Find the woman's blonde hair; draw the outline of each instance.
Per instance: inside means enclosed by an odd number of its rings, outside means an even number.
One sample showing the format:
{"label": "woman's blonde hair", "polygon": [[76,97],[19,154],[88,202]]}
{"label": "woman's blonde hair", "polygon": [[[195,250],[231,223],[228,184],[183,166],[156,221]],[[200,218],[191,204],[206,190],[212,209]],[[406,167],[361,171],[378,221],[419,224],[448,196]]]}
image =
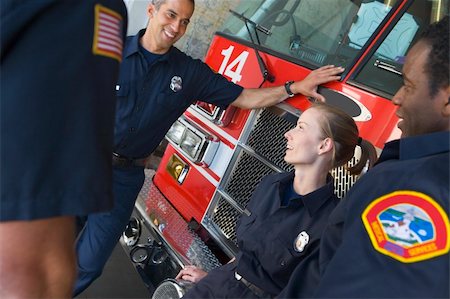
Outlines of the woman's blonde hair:
{"label": "woman's blonde hair", "polygon": [[319,120],[323,133],[323,138],[332,138],[334,145],[332,168],[338,167],[344,165],[354,157],[355,148],[358,144],[361,149],[361,156],[358,162],[353,166],[348,168],[348,171],[352,174],[360,174],[369,161],[369,168],[373,166],[377,158],[376,150],[370,142],[359,137],[359,132],[355,122],[347,113],[335,107],[322,103],[316,103],[309,109],[316,109],[323,113],[323,117]]}

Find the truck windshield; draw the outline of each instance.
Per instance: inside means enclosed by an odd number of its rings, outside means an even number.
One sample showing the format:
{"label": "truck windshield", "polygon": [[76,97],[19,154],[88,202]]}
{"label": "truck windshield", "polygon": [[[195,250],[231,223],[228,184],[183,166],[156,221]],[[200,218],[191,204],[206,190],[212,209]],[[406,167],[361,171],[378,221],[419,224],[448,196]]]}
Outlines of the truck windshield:
{"label": "truck windshield", "polygon": [[[242,1],[235,11],[249,19],[253,22],[269,30],[269,34],[258,31],[258,35],[261,46],[281,54],[313,65],[317,67],[328,64],[347,66],[354,58],[396,2],[395,0],[388,1],[346,0],[254,0],[250,1]],[[221,31],[226,34],[234,36],[248,41],[252,40],[243,20],[234,14],[230,14]],[[251,34],[255,35],[255,31],[250,24]],[[258,40],[257,36],[252,36],[254,41]],[[416,33],[411,31],[412,36]]]}

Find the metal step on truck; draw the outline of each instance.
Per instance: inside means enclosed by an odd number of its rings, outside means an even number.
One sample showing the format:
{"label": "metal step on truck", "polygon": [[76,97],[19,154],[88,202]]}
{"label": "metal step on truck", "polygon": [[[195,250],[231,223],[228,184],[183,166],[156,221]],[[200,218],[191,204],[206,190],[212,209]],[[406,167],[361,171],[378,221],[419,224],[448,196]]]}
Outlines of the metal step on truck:
{"label": "metal step on truck", "polygon": [[[238,217],[247,212],[246,206],[255,187],[264,175],[291,169],[283,160],[286,145],[283,134],[294,126],[299,115],[311,105],[311,100],[302,96],[295,96],[276,106],[257,110],[243,110],[231,107],[224,109],[200,102],[193,105],[174,124],[166,136],[168,143],[156,172],[148,171],[144,186],[137,200],[133,217],[121,240],[142,277],[152,292],[157,288],[154,298],[177,298],[182,297],[184,285],[172,280],[184,265],[196,265],[208,271],[225,263],[237,253],[235,228]],[[344,110],[356,121],[362,137],[372,142],[380,151],[386,141],[400,137],[400,133],[396,126],[398,120],[391,99],[402,83],[402,67],[407,51],[427,25],[440,19],[448,10],[448,0],[255,0],[241,2],[230,14],[224,25],[215,35],[204,61],[214,70],[243,87],[254,88],[282,85],[289,80],[300,80],[313,70],[324,65],[331,64],[346,67],[340,80],[320,87],[320,93],[326,97],[328,103]],[[341,198],[357,178],[348,174],[344,168],[333,169],[337,195]],[[356,152],[350,164],[359,159]]]}

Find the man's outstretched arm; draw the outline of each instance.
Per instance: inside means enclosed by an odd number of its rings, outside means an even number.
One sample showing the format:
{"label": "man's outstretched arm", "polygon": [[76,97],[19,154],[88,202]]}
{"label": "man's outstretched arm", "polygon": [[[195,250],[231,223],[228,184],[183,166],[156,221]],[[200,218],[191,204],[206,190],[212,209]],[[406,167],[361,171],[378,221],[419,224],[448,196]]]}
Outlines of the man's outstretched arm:
{"label": "man's outstretched arm", "polygon": [[[331,65],[326,65],[313,71],[306,77],[303,80],[294,82],[290,87],[291,91],[295,94],[301,94],[308,97],[313,97],[320,101],[325,101],[325,98],[321,95],[317,93],[317,88],[319,85],[338,80],[341,79],[339,75],[344,69],[344,68]],[[271,106],[281,102],[288,98],[288,95],[284,86],[273,87],[252,89],[244,89],[240,96],[231,104],[234,106],[245,109],[251,109]]]}

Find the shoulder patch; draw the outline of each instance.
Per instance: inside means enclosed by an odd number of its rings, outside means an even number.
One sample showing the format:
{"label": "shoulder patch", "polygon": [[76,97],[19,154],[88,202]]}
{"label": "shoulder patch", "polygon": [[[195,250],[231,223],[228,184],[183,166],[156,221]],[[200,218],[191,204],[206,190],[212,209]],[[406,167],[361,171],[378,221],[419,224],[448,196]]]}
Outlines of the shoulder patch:
{"label": "shoulder patch", "polygon": [[100,55],[116,59],[120,62],[122,58],[123,40],[122,41],[123,31],[123,19],[121,15],[114,11],[100,4],[95,4],[95,10],[94,35],[92,51],[96,55]]}
{"label": "shoulder patch", "polygon": [[450,241],[449,237],[450,227],[448,216],[439,204],[433,199],[425,194],[418,192],[405,190],[393,192],[378,198],[366,207],[361,217],[373,245],[376,250],[395,259],[404,263],[411,263],[425,260],[448,253],[450,246]]}

